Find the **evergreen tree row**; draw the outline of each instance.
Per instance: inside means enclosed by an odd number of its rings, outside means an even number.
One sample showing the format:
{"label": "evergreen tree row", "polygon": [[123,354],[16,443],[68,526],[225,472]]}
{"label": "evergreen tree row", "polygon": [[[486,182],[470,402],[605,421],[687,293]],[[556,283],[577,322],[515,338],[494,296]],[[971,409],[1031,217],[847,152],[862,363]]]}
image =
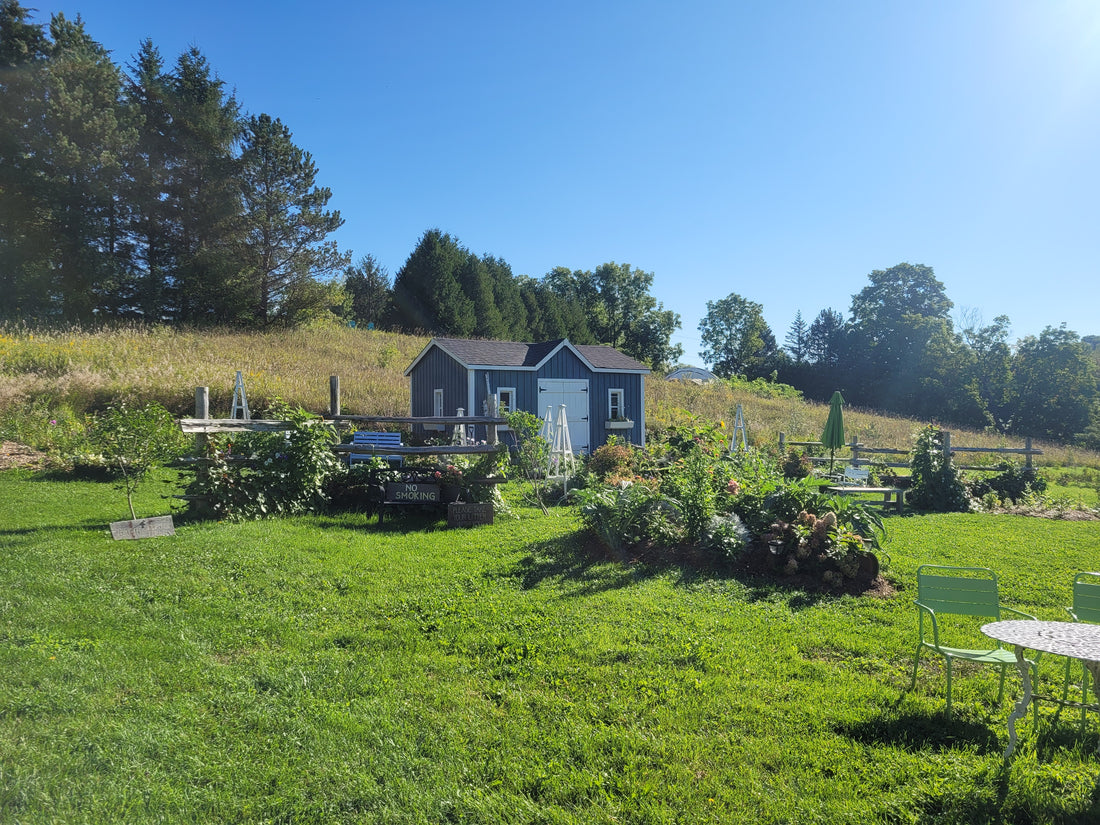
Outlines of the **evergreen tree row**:
{"label": "evergreen tree row", "polygon": [[357,323],[431,334],[522,341],[541,341],[568,338],[576,344],[608,344],[660,370],[678,361],[682,349],[669,343],[672,334],[680,325],[679,315],[667,310],[650,295],[654,275],[623,264],[608,262],[589,272],[558,267],[540,279],[514,275],[505,260],[489,255],[477,256],[438,228],[424,233],[390,285],[388,275],[370,255],[347,270],[343,286],[349,297],[351,315]]}
{"label": "evergreen tree row", "polygon": [[294,145],[289,128],[269,115],[246,116],[197,48],[189,49],[168,67],[151,41],[144,41],[125,72],[113,63],[106,50],[86,33],[83,22],[55,15],[47,26],[33,23],[18,0],[0,0],[0,294],[0,320],[84,323],[128,319],[187,324],[267,324],[298,321],[322,310],[331,299],[322,279],[340,272],[349,262],[326,237],[343,223],[338,213],[325,209],[332,192],[315,184],[317,170],[310,155]]}

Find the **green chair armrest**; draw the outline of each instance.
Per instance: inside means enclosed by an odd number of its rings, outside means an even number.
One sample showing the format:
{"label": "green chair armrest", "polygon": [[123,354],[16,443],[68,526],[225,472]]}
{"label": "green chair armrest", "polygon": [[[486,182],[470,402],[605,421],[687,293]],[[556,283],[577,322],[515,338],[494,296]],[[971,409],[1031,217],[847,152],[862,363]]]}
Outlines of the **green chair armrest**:
{"label": "green chair armrest", "polygon": [[1027,613],[1004,605],[1000,605],[1000,609],[1026,619],[1037,620],[1036,616]]}
{"label": "green chair armrest", "polygon": [[932,623],[932,646],[937,649],[940,647],[938,636],[938,625],[935,610],[919,601],[915,601],[914,604],[918,608],[919,626],[919,640],[921,644],[929,644],[925,641],[924,630],[924,614],[927,613]]}

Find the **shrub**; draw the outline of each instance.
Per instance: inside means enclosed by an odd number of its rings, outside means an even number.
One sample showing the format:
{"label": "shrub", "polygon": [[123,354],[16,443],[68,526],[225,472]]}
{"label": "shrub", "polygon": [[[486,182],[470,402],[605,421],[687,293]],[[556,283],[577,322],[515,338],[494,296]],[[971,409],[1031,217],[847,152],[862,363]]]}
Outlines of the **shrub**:
{"label": "shrub", "polygon": [[995,476],[979,477],[972,479],[967,485],[970,495],[977,499],[983,499],[992,494],[1002,501],[1008,499],[1017,504],[1029,494],[1043,494],[1047,487],[1047,480],[1039,475],[1033,467],[1021,467],[1006,461],[997,465],[1001,472]]}
{"label": "shrub", "polygon": [[[189,494],[201,496],[214,515],[220,518],[243,519],[318,511],[327,500],[326,483],[330,476],[342,471],[342,464],[331,449],[338,439],[333,426],[301,408],[293,409],[276,401],[264,415],[288,422],[288,430],[272,433],[247,433],[234,442],[224,438],[210,439],[205,469],[198,471],[188,490]],[[234,461],[233,450],[246,461]]]}
{"label": "shrub", "polygon": [[782,463],[781,468],[784,478],[792,480],[802,479],[811,475],[812,471],[812,464],[809,458],[801,451],[796,448],[790,447]]}
{"label": "shrub", "polygon": [[942,429],[933,425],[925,426],[918,434],[911,458],[912,488],[907,500],[914,508],[932,512],[964,512],[970,509],[970,500],[965,487],[951,458],[943,452],[944,441]]}
{"label": "shrub", "polygon": [[592,452],[588,459],[587,465],[588,471],[601,481],[630,474],[634,463],[634,452],[629,445],[622,442],[619,438],[612,436],[608,441]]}

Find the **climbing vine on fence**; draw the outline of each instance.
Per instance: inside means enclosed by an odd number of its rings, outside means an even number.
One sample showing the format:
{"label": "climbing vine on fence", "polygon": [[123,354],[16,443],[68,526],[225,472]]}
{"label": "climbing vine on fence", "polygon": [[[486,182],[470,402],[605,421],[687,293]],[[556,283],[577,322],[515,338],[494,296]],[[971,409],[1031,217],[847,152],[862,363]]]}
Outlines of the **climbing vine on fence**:
{"label": "climbing vine on fence", "polygon": [[333,426],[301,408],[292,408],[278,401],[264,416],[288,422],[288,430],[271,433],[247,433],[231,439],[223,437],[210,439],[205,463],[199,470],[187,491],[189,495],[200,497],[216,517],[230,519],[251,519],[316,511],[326,502],[326,480],[344,468],[332,449],[338,438]]}

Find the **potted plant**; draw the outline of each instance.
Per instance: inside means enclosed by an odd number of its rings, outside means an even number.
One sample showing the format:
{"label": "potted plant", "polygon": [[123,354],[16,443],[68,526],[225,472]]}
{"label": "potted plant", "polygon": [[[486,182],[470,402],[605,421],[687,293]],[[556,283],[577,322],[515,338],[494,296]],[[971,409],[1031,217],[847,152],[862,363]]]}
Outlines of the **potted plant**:
{"label": "potted plant", "polygon": [[441,486],[441,500],[447,502],[457,502],[464,494],[464,474],[462,469],[454,464],[448,464],[434,472],[433,476]]}

